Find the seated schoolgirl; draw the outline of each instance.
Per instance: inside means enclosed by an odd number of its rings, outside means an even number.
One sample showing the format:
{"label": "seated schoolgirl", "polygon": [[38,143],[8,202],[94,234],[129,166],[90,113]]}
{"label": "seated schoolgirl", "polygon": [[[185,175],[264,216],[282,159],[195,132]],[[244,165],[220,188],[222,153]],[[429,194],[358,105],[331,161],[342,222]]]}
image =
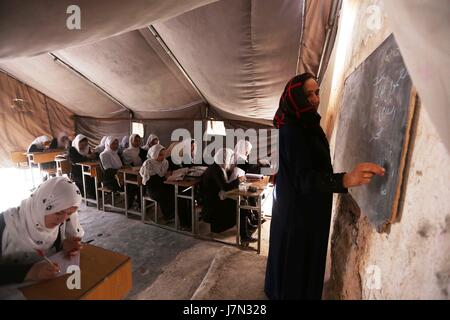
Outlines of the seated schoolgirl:
{"label": "seated schoolgirl", "polygon": [[22,201],[18,207],[11,208],[0,214],[0,269],[0,284],[17,283],[29,280],[37,281],[53,278],[58,274],[58,266],[53,266],[45,262],[41,262],[42,258],[37,254],[38,250],[48,256],[62,250],[69,255],[77,255],[82,247],[80,242],[84,232],[79,222],[77,210],[81,203],[81,194],[78,188],[72,181],[65,177],[56,177],[48,180],[40,185],[30,197]]}

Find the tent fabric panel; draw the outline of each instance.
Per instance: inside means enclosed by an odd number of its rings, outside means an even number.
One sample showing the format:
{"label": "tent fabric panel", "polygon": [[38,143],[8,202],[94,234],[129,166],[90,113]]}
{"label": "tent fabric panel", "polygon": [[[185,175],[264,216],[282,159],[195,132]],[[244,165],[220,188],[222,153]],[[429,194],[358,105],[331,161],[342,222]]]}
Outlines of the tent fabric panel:
{"label": "tent fabric panel", "polygon": [[109,93],[134,112],[142,114],[148,111],[154,112],[161,111],[176,110],[188,105],[201,103],[201,99],[187,81],[180,76],[176,77],[171,69],[160,58],[139,31],[133,31],[85,46],[58,51],[54,54],[59,57]]}
{"label": "tent fabric panel", "polygon": [[278,100],[286,82],[295,74],[301,33],[302,1],[286,0],[279,1],[261,0],[257,1],[245,0],[231,0],[217,2],[197,9],[163,22],[153,25],[209,102],[214,107],[240,116],[267,119],[272,118],[278,104]]}
{"label": "tent fabric panel", "polygon": [[[60,131],[65,131],[69,134],[74,133],[74,122],[72,118],[73,114],[67,109],[53,100],[34,89],[1,72],[0,73],[0,167],[7,167],[13,165],[10,161],[10,152],[26,150],[30,143],[37,137],[44,134],[52,137]],[[13,104],[13,99],[24,99],[25,108],[21,111],[11,108]],[[52,127],[49,122],[53,123]]]}
{"label": "tent fabric panel", "polygon": [[333,4],[333,2],[338,0],[322,0],[320,1],[306,1],[305,28],[298,62],[297,73],[300,74],[306,72],[310,72],[316,75],[319,69],[320,62],[324,45],[326,40],[327,26]]}
{"label": "tent fabric panel", "polygon": [[127,116],[128,112],[118,104],[113,101],[84,79],[72,72],[58,62],[54,61],[50,55],[46,54],[31,58],[24,58],[12,60],[4,63],[0,63],[0,68],[9,73],[19,80],[36,89],[68,108],[77,115],[92,116],[102,115],[105,117],[114,117]]}

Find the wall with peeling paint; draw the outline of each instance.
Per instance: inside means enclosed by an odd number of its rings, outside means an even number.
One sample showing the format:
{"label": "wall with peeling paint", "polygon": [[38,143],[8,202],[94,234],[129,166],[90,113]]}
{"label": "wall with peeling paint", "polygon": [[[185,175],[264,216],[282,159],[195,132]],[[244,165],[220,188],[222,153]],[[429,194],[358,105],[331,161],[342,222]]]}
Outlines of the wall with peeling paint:
{"label": "wall with peeling paint", "polygon": [[[333,222],[331,233],[324,297],[334,299],[450,299],[450,156],[428,114],[433,110],[419,105],[413,127],[414,131],[411,143],[409,160],[405,173],[406,187],[401,199],[398,222],[391,225],[388,233],[378,234],[350,195],[336,195],[334,199]],[[383,0],[345,0],[339,26],[340,30],[329,66],[321,85],[321,104],[322,124],[329,138],[333,157],[336,135],[337,120],[342,97],[344,80],[363,61],[392,33],[388,18],[385,14]]]}

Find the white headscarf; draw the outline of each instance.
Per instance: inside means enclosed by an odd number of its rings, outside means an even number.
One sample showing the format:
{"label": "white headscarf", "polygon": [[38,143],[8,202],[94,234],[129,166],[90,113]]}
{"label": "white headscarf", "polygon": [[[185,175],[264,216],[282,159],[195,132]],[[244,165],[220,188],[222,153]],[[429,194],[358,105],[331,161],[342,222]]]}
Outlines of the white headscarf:
{"label": "white headscarf", "polygon": [[129,136],[124,136],[121,141],[119,147],[123,150],[129,147]]}
{"label": "white headscarf", "polygon": [[33,140],[31,144],[29,146],[34,145],[38,148],[40,149],[44,149],[45,148],[44,143],[47,142],[51,141],[51,139],[46,135],[42,135]]}
{"label": "white headscarf", "polygon": [[150,136],[149,136],[145,145],[143,148],[143,149],[148,150],[153,146],[150,146],[150,145],[154,139],[158,139],[159,140],[158,136],[157,136],[154,134],[150,134]]}
{"label": "white headscarf", "polygon": [[69,138],[67,133],[65,132],[60,132],[57,136],[57,148],[66,148],[66,144],[62,141],[66,136],[67,140]]}
{"label": "white headscarf", "polygon": [[[74,206],[79,207],[81,203],[81,194],[75,183],[65,177],[54,177],[41,184],[30,197],[22,201],[19,207],[9,209],[3,213],[6,224],[2,240],[2,259],[10,260],[16,263],[30,263],[38,257],[36,251],[37,249],[47,251],[52,247],[58,236],[59,230],[59,226],[49,230],[45,225],[45,216],[67,209]],[[78,220],[78,213],[74,212],[70,217],[61,227],[62,241],[67,237],[81,237],[85,234]]]}
{"label": "white headscarf", "polygon": [[[184,163],[186,164],[190,164],[194,163],[194,160],[193,155],[195,156],[197,148],[197,145],[194,139],[185,139],[179,143],[172,147],[171,154],[172,161],[176,164]],[[194,145],[194,149],[191,153],[192,143]]]}
{"label": "white headscarf", "polygon": [[132,134],[129,139],[129,144],[128,148],[123,151],[122,156],[125,165],[129,165],[138,166],[142,165],[142,161],[140,157],[139,156],[140,150],[140,146],[138,147],[134,147],[132,143],[136,137],[141,137],[137,134]]}
{"label": "white headscarf", "polygon": [[234,164],[239,163],[245,163],[252,149],[252,145],[249,141],[245,140],[239,140],[236,145],[234,150],[233,161]]}
{"label": "white headscarf", "polygon": [[156,144],[150,148],[147,155],[148,159],[145,161],[140,170],[140,174],[142,177],[142,183],[145,184],[150,178],[152,176],[157,174],[161,177],[165,176],[168,170],[169,164],[165,158],[162,162],[156,160],[160,154],[161,150],[166,150],[161,144]]}
{"label": "white headscarf", "polygon": [[75,138],[72,143],[72,145],[78,152],[80,154],[84,156],[87,156],[89,153],[89,146],[87,145],[84,149],[80,149],[79,143],[80,145],[81,140],[86,139],[87,139],[87,137],[81,134],[78,134]]}
{"label": "white headscarf", "polygon": [[99,153],[103,152],[105,148],[105,144],[107,137],[108,136],[103,136],[101,140],[99,145],[94,148],[94,152]]}
{"label": "white headscarf", "polygon": [[233,155],[233,150],[228,148],[223,148],[218,150],[215,154],[214,158],[214,162],[220,166],[224,174],[226,182],[228,180],[227,173],[227,171],[231,168]]}
{"label": "white headscarf", "polygon": [[110,136],[109,135],[106,139],[105,145],[105,149],[100,155],[100,160],[104,169],[120,169],[122,166],[122,162],[118,154],[118,151],[113,151],[110,147],[113,142],[117,140],[118,142],[118,139],[114,137]]}

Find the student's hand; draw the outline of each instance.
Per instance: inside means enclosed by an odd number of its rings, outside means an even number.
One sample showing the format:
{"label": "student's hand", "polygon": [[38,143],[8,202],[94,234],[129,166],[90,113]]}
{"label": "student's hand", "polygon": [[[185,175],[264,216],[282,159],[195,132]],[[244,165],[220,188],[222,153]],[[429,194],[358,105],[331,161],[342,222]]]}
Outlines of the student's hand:
{"label": "student's hand", "polygon": [[246,177],[244,176],[240,176],[242,177],[238,177],[239,182],[245,182],[246,181]]}
{"label": "student's hand", "polygon": [[58,274],[60,269],[58,265],[56,263],[52,265],[45,261],[40,261],[32,266],[28,272],[24,280],[27,281],[39,281],[51,279],[55,278]]}
{"label": "student's hand", "polygon": [[81,238],[77,237],[73,237],[71,238],[65,239],[63,242],[63,249],[66,255],[69,256],[74,256],[78,254],[79,252],[83,247],[81,244]]}
{"label": "student's hand", "polygon": [[354,186],[359,186],[370,183],[370,182],[374,175],[384,176],[385,172],[385,169],[373,163],[358,163],[351,173],[346,173],[343,178],[343,184],[345,188],[356,187]]}

